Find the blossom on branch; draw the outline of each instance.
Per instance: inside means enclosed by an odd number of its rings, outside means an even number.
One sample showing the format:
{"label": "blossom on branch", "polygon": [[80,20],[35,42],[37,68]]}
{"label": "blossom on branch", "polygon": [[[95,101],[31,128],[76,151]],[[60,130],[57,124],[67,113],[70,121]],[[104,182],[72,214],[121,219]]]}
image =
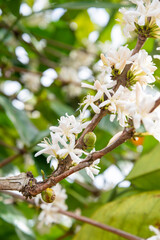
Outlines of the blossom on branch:
{"label": "blossom on branch", "polygon": [[52,132],[57,133],[61,136],[65,136],[66,138],[70,138],[74,135],[76,135],[82,132],[83,129],[87,127],[90,122],[88,121],[83,123],[80,119],[76,119],[73,115],[69,116],[66,112],[66,116],[62,116],[59,121],[59,125],[58,127],[54,126],[51,126],[50,129]]}
{"label": "blossom on branch", "polygon": [[146,37],[160,38],[160,4],[159,0],[135,0],[131,0],[129,1],[137,5],[137,9],[133,8],[129,9],[121,8],[119,11],[123,14],[124,28],[124,33],[127,37],[131,37],[130,33],[134,31],[136,31],[143,36]]}
{"label": "blossom on branch", "polygon": [[104,56],[104,54],[101,54],[101,59],[103,63],[103,69],[110,73],[113,73],[113,68],[116,72],[116,69],[119,75],[123,70],[126,65],[132,63],[132,51],[127,46],[120,46],[118,50],[112,49],[110,49],[107,53],[107,57]]}

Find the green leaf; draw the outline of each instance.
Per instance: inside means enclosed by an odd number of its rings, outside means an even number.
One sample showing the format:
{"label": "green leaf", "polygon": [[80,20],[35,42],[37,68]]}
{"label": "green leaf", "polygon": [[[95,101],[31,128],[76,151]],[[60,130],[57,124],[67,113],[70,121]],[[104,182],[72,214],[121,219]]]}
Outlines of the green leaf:
{"label": "green leaf", "polygon": [[21,1],[22,0],[16,0],[16,4],[15,1],[11,0],[7,0],[6,2],[7,6],[12,13],[13,14],[16,16],[19,16],[19,12]]}
{"label": "green leaf", "polygon": [[[139,194],[123,199],[118,200],[107,204],[103,206],[95,212],[92,218],[97,221],[114,227],[123,230],[132,234],[143,238],[147,238],[154,234],[149,231],[149,225],[159,226],[160,218],[159,214],[160,208],[160,191],[153,191],[151,192],[147,192]],[[93,240],[100,240],[104,239],[111,240],[123,239],[114,234],[93,226],[85,224],[75,237],[74,240],[89,240],[91,235]]]}
{"label": "green leaf", "polygon": [[74,110],[69,106],[65,104],[57,99],[55,99],[51,104],[51,108],[59,117],[65,115],[65,113],[68,113],[69,115],[74,114]]}
{"label": "green leaf", "polygon": [[160,145],[158,144],[152,151],[147,154],[146,154],[143,156],[138,160],[137,161],[134,167],[126,178],[126,180],[132,181],[131,182],[132,184],[137,187],[143,189],[151,190],[156,189],[160,189],[160,180],[159,182],[160,176],[160,166],[159,161],[160,149]]}
{"label": "green leaf", "polygon": [[10,101],[6,97],[2,96],[0,96],[0,104],[5,110],[8,117],[12,122],[17,130],[23,142],[28,146],[30,146],[31,141],[33,140],[38,133],[38,131],[36,127],[32,124],[24,111],[21,111],[15,108]]}
{"label": "green leaf", "polygon": [[127,7],[132,5],[130,3],[130,5],[115,3],[100,2],[96,1],[78,1],[74,2],[69,2],[61,4],[57,4],[53,5],[53,8],[57,8],[74,9],[86,9],[91,7],[102,8],[117,8],[117,9],[121,7],[127,6]]}
{"label": "green leaf", "polygon": [[32,229],[29,226],[27,220],[16,208],[11,205],[5,205],[4,203],[0,202],[0,218],[4,220],[4,221],[13,225],[21,232],[27,236],[28,236],[28,240],[30,236],[30,240],[35,239]]}

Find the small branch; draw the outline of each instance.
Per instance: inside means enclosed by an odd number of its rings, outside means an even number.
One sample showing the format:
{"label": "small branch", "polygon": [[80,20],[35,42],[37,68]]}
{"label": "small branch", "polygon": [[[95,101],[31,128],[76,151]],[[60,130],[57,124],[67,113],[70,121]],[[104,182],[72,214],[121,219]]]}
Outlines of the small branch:
{"label": "small branch", "polygon": [[0,177],[0,190],[10,190],[14,191],[12,190],[21,191],[19,192],[23,191],[24,187],[29,184],[30,179],[31,181],[31,177],[33,178],[32,174],[30,172],[26,173],[22,172],[22,173],[16,176],[10,177]]}
{"label": "small branch", "polygon": [[15,66],[11,66],[11,68],[9,69],[5,69],[7,70],[16,71],[14,72],[18,72],[22,73],[20,72],[24,73],[23,72],[27,73],[31,73],[36,75],[40,75],[41,77],[42,73],[40,72],[32,71],[26,68],[19,67]]}
{"label": "small branch", "polygon": [[73,46],[63,42],[52,39],[46,38],[46,39],[48,43],[60,48],[69,50],[73,50],[75,48]]}
{"label": "small branch", "polygon": [[143,46],[145,42],[147,39],[146,37],[139,35],[138,38],[136,45],[133,51],[132,56],[140,51],[140,50]]}
{"label": "small branch", "polygon": [[[132,65],[132,62],[131,64],[127,64],[121,74],[116,78],[114,79],[117,80],[117,84],[114,88],[114,92],[118,90],[116,89],[118,89],[120,85],[125,86],[126,86],[127,80],[127,73],[130,69]],[[136,45],[132,53],[132,56],[139,52],[142,47],[144,44],[147,38],[140,35],[139,34],[138,39]]]}
{"label": "small branch", "polygon": [[155,104],[151,110],[150,109],[150,113],[154,111],[160,104],[160,98],[158,98],[155,102]]}
{"label": "small branch", "polygon": [[17,148],[6,143],[1,140],[0,141],[0,145],[11,149],[15,151],[19,151],[18,150]]}
{"label": "small branch", "polygon": [[71,212],[62,210],[60,209],[58,212],[64,215],[68,216],[77,220],[80,221],[84,222],[97,227],[109,232],[111,232],[117,235],[126,238],[124,239],[133,240],[144,240],[141,238],[126,232],[122,230],[117,229],[108,225],[101,223],[89,218],[83,216],[79,216]]}
{"label": "small branch", "polygon": [[0,168],[1,168],[14,160],[22,154],[20,153],[18,153],[14,155],[7,158],[0,162]]}

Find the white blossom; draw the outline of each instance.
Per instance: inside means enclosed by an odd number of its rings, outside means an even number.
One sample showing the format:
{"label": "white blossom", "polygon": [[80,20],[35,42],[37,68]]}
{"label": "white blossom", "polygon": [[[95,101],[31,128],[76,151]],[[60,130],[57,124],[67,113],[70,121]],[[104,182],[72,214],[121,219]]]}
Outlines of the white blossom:
{"label": "white blossom", "polygon": [[154,72],[157,68],[152,61],[152,57],[148,55],[148,53],[144,50],[140,50],[137,54],[133,56],[135,60],[131,67],[131,70],[135,76],[135,80],[139,82],[142,85],[147,85],[149,83],[153,83],[155,80],[154,75],[153,77]]}
{"label": "white blossom", "polygon": [[153,96],[145,93],[142,89],[142,88],[138,82],[136,85],[136,102],[132,105],[134,109],[130,108],[130,111],[133,118],[134,127],[136,128],[136,129],[140,127],[141,121],[142,121],[147,131],[150,127],[153,123],[153,121],[151,117],[152,116],[152,112],[151,114],[150,111],[154,105],[155,104],[155,100]]}
{"label": "white blossom", "polygon": [[87,95],[85,99],[81,105],[84,105],[83,112],[82,110],[82,114],[83,116],[85,112],[89,106],[91,106],[94,112],[98,114],[99,112],[100,114],[100,109],[97,105],[96,106],[94,102],[96,101],[95,96],[89,95]]}
{"label": "white blossom", "polygon": [[61,145],[61,149],[58,151],[57,152],[57,156],[58,154],[61,158],[65,158],[67,155],[71,155],[70,156],[74,163],[78,164],[82,159],[80,159],[81,155],[84,153],[86,155],[88,154],[81,149],[77,148],[75,148],[75,137],[73,137],[71,138],[69,143],[67,143],[64,139],[59,136],[57,136],[58,141]]}
{"label": "white blossom", "polygon": [[[155,23],[157,27],[156,31],[154,28],[155,37],[159,35],[159,31],[158,28],[160,28],[160,4],[159,0],[152,0],[154,1],[148,0],[129,0],[133,3],[137,5],[137,7],[136,9],[132,8],[128,10],[124,8],[121,8],[120,11],[123,15],[124,25],[124,33],[126,36],[127,37],[131,37],[130,33],[134,31],[136,28],[135,23],[139,25],[139,26],[143,26],[147,24],[152,28],[152,25],[155,29]],[[148,18],[150,18],[150,21],[148,21]]]}
{"label": "white blossom", "polygon": [[50,133],[51,137],[51,142],[50,139],[47,138],[43,139],[45,140],[41,142],[43,143],[39,143],[38,146],[39,146],[44,149],[41,150],[39,151],[35,154],[35,158],[36,157],[42,154],[46,154],[50,156],[47,157],[47,163],[49,163],[52,158],[57,158],[57,151],[61,150],[60,149],[57,138],[57,135],[52,133],[52,132]]}
{"label": "white blossom", "polygon": [[133,93],[126,88],[125,88],[122,86],[121,85],[118,89],[112,96],[110,95],[108,99],[103,102],[99,105],[100,108],[106,106],[107,106],[107,108],[112,114],[110,118],[110,121],[113,121],[117,113],[118,117],[117,118],[120,124],[120,125],[124,127],[126,124],[127,119],[125,118],[129,115],[128,112],[128,107],[129,107],[127,103],[128,102],[130,103],[131,102],[133,97]]}
{"label": "white blossom", "polygon": [[104,83],[106,82],[102,83],[98,80],[96,80],[93,86],[89,84],[83,83],[80,85],[83,87],[92,89],[97,91],[96,95],[94,97],[94,101],[96,101],[100,99],[104,96],[105,93],[107,97],[109,96],[109,92],[112,92],[108,90],[110,88],[114,86],[115,86],[115,85],[114,81],[106,83]]}
{"label": "white blossom", "polygon": [[100,160],[101,159],[97,159],[97,160],[93,162],[90,166],[85,168],[86,172],[91,179],[94,180],[94,175],[97,175],[99,172],[100,167],[96,166],[99,164]]}
{"label": "white blossom", "polygon": [[154,232],[155,234],[156,235],[146,239],[149,240],[160,240],[160,231],[156,228],[154,226],[150,225],[149,227],[150,231]]}
{"label": "white blossom", "polygon": [[53,203],[47,203],[42,200],[41,195],[42,194],[37,195],[35,199],[35,202],[37,206],[40,206],[41,211],[39,217],[38,215],[38,219],[41,223],[41,225],[45,225],[47,226],[52,224],[53,223],[61,223],[63,216],[59,213],[58,212],[59,209],[63,210],[67,210],[67,206],[65,203],[65,201],[67,197],[65,189],[62,189],[61,185],[59,184],[55,185],[57,186],[52,187],[52,188],[55,193],[56,197]]}
{"label": "white blossom", "polygon": [[72,135],[75,135],[81,133],[83,129],[87,127],[90,122],[90,121],[85,122],[83,123],[80,119],[76,119],[73,115],[69,116],[66,112],[66,116],[62,116],[59,121],[59,125],[58,127],[54,126],[52,126],[51,125],[50,130],[55,133],[59,133],[60,136],[64,136],[68,138],[72,137]]}
{"label": "white blossom", "polygon": [[[112,49],[110,49],[107,53],[107,57],[105,57],[102,53],[101,55],[101,59],[104,65],[104,68],[105,66],[107,71],[109,71],[109,67],[111,69],[113,67],[115,68],[113,69],[118,69],[121,73],[123,70],[127,63],[128,64],[132,63],[132,51],[127,46],[120,46],[118,50]],[[111,73],[111,70],[110,71]]]}

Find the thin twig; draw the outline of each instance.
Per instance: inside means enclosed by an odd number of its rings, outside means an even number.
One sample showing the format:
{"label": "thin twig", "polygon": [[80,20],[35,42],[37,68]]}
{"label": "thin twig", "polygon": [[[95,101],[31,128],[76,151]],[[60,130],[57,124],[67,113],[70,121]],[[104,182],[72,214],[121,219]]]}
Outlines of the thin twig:
{"label": "thin twig", "polygon": [[155,102],[155,103],[153,107],[150,111],[150,113],[154,111],[160,104],[160,98],[158,98]]}
{"label": "thin twig", "polygon": [[27,73],[31,73],[36,75],[40,75],[41,77],[42,73],[42,72],[33,71],[26,68],[19,67],[15,66],[11,66],[13,67],[10,67],[10,69],[5,69],[7,70],[16,71],[14,72],[18,72],[22,73],[20,72],[24,73],[23,72]]}
{"label": "thin twig", "polygon": [[11,149],[15,151],[19,151],[18,150],[17,148],[6,143],[1,140],[0,141],[0,145]]}
{"label": "thin twig", "polygon": [[14,155],[7,158],[0,162],[0,168],[4,167],[6,165],[14,160],[22,154],[20,153],[18,153]]}
{"label": "thin twig", "polygon": [[71,212],[62,210],[60,210],[62,209],[58,210],[58,212],[64,215],[68,216],[77,220],[80,221],[87,223],[94,226],[102,229],[106,231],[111,232],[117,235],[126,238],[124,239],[133,240],[145,240],[141,238],[124,231],[110,226],[96,221],[92,219],[82,216],[77,215]]}

